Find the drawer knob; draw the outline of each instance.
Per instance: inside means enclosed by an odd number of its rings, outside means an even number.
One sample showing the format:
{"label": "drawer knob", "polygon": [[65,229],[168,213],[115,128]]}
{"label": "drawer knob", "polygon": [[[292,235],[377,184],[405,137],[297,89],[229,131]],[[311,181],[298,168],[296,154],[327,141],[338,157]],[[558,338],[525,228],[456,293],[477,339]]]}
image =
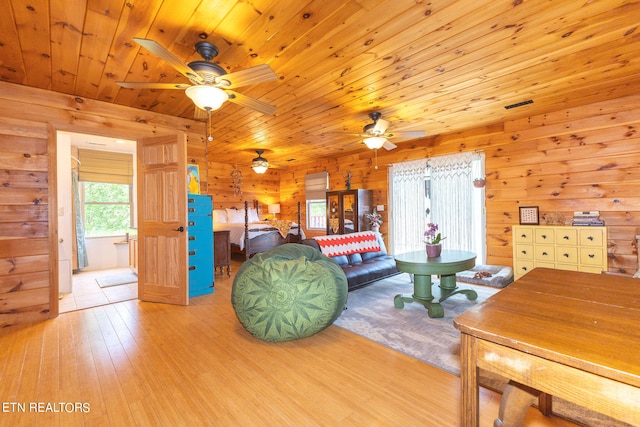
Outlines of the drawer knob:
{"label": "drawer knob", "polygon": [[521,252],[524,256],[525,254],[526,256],[527,252],[526,250],[522,250]]}
{"label": "drawer knob", "polygon": [[593,258],[591,259],[595,258],[595,254],[588,254],[589,258]]}
{"label": "drawer knob", "polygon": [[564,257],[569,258],[569,254],[567,253],[563,254]]}
{"label": "drawer knob", "polygon": [[545,235],[540,236],[544,239],[545,239],[548,237]]}
{"label": "drawer knob", "polygon": [[521,238],[525,238],[528,236],[526,234],[522,234],[521,237]]}
{"label": "drawer knob", "polygon": [[587,240],[593,241],[595,239],[591,236],[587,237]]}
{"label": "drawer knob", "polygon": [[548,256],[548,253],[547,252],[543,252],[542,255],[544,256]]}
{"label": "drawer knob", "polygon": [[522,270],[526,272],[527,271],[527,267],[522,267]]}
{"label": "drawer knob", "polygon": [[563,237],[564,240],[569,240],[569,236],[566,235],[564,236]]}

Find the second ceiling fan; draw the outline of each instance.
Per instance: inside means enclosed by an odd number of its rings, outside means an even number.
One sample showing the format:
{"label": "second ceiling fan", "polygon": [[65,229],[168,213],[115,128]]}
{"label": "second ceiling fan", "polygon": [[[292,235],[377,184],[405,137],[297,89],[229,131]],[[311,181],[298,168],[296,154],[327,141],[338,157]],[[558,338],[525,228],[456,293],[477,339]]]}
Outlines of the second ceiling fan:
{"label": "second ceiling fan", "polygon": [[424,131],[391,132],[387,132],[390,122],[386,120],[381,119],[382,114],[379,112],[373,112],[368,115],[374,122],[364,126],[362,133],[355,134],[363,138],[363,141],[368,148],[373,149],[385,148],[387,150],[392,150],[398,147],[388,139],[397,138],[421,138],[427,135]]}
{"label": "second ceiling fan", "polygon": [[[262,101],[241,94],[232,90],[238,87],[277,80],[277,75],[267,63],[228,74],[219,64],[210,61],[218,55],[218,47],[206,41],[196,43],[195,49],[204,60],[194,61],[187,64],[173,54],[154,40],[139,38],[134,38],[134,41],[169,64],[192,83],[192,85],[176,83],[128,82],[115,82],[122,87],[133,89],[181,89],[186,91],[186,95],[191,98],[197,108],[208,112],[220,108],[226,100],[255,110],[268,115],[275,113],[275,107]],[[196,117],[201,116],[196,109]]]}

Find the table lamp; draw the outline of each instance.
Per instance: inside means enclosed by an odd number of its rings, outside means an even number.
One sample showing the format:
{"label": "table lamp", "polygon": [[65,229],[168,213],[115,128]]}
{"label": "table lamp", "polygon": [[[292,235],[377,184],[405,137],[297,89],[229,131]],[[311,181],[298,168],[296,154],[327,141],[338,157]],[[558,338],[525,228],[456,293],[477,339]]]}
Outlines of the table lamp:
{"label": "table lamp", "polygon": [[269,205],[268,206],[268,213],[273,214],[273,218],[275,221],[276,217],[276,213],[280,213],[280,204],[271,204]]}

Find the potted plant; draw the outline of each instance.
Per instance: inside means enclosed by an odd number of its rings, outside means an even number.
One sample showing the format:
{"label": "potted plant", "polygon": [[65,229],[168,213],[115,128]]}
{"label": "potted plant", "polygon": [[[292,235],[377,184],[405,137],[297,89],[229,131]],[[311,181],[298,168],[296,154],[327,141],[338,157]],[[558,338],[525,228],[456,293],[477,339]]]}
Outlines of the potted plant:
{"label": "potted plant", "polygon": [[441,241],[445,239],[438,230],[438,225],[433,223],[427,223],[427,229],[424,233],[424,241],[426,245],[426,251],[428,257],[439,257],[442,249]]}
{"label": "potted plant", "polygon": [[382,215],[377,212],[375,208],[372,213],[365,214],[365,217],[369,220],[371,227],[372,231],[379,232],[379,228],[382,223]]}

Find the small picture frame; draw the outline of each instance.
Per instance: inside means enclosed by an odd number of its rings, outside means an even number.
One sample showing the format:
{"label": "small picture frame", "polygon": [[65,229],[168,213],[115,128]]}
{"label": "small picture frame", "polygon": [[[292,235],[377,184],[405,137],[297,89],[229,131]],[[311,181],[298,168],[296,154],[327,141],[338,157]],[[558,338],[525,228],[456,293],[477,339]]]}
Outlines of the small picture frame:
{"label": "small picture frame", "polygon": [[189,194],[193,194],[200,195],[200,180],[199,169],[198,165],[194,164],[187,164],[187,190]]}
{"label": "small picture frame", "polygon": [[519,223],[522,225],[539,225],[539,206],[524,206],[519,208]]}

